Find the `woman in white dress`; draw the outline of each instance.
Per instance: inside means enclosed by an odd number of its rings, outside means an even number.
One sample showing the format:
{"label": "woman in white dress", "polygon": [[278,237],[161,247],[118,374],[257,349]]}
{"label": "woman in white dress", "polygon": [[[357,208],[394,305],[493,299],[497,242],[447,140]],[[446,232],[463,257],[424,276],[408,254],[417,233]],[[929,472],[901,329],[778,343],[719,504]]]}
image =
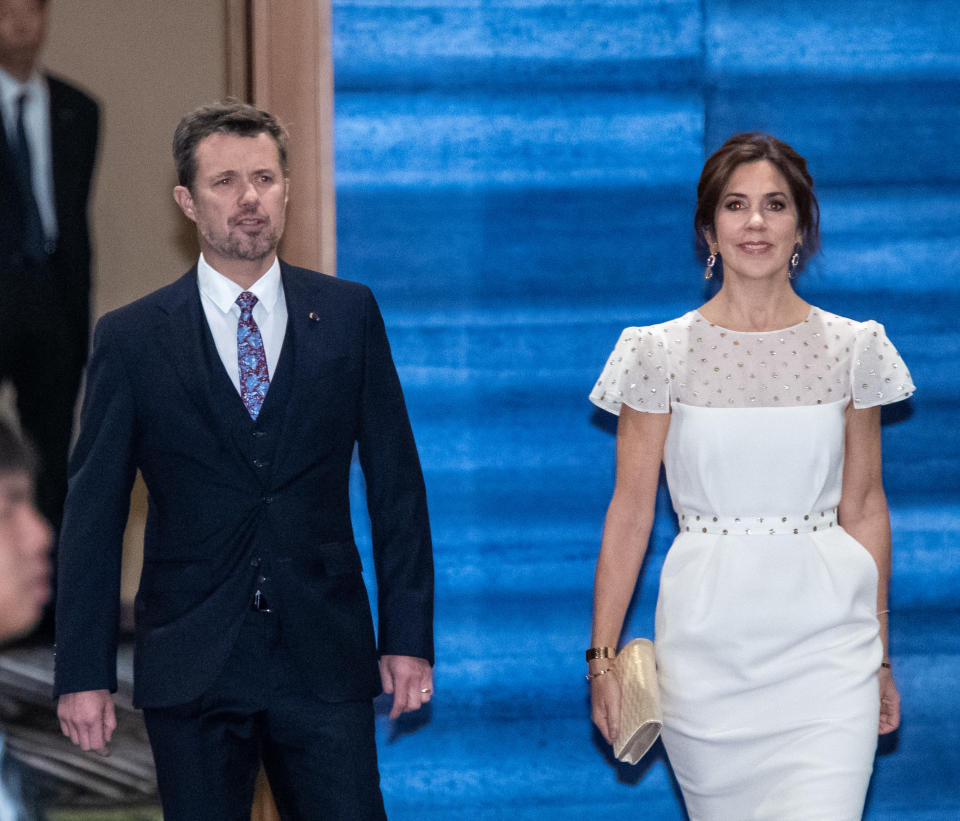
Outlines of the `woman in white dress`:
{"label": "woman in white dress", "polygon": [[664,560],[656,616],[655,643],[664,719],[664,743],[691,819],[796,821],[860,819],[879,733],[891,732],[899,724],[899,699],[887,653],[891,526],[881,478],[880,405],[907,398],[914,389],[907,369],[878,323],[849,320],[807,304],[792,288],[792,279],[819,246],[819,211],[805,160],[786,144],[768,135],[752,133],[733,136],[706,163],[699,184],[695,228],[708,253],[706,276],[722,276],[722,287],[705,305],[669,322],[624,330],[590,397],[596,405],[618,415],[616,485],[606,518],[595,578],[592,647],[588,652],[594,721],[609,743],[618,736],[620,686],[608,671],[651,532],[660,463],[664,464],[680,532]]}

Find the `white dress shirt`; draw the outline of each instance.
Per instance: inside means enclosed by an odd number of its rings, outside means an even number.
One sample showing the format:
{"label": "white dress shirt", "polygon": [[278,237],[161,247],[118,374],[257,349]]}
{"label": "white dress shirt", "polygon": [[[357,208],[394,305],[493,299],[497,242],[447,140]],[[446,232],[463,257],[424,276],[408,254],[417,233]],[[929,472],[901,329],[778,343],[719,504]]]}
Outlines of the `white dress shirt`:
{"label": "white dress shirt", "polygon": [[15,145],[18,114],[18,99],[23,94],[27,95],[24,110],[24,126],[31,157],[31,170],[33,190],[45,234],[48,239],[56,239],[58,230],[55,207],[53,179],[49,90],[43,75],[35,70],[28,80],[22,83],[0,68],[0,105],[8,145]]}
{"label": "white dress shirt", "polygon": [[[212,268],[201,253],[197,266],[200,297],[205,316],[222,362],[238,393],[240,389],[237,334],[240,312],[236,299],[244,289]],[[258,300],[252,310],[253,318],[260,330],[267,362],[269,378],[273,378],[280,355],[286,329],[288,313],[281,279],[279,262],[276,258],[268,271],[248,289]]]}

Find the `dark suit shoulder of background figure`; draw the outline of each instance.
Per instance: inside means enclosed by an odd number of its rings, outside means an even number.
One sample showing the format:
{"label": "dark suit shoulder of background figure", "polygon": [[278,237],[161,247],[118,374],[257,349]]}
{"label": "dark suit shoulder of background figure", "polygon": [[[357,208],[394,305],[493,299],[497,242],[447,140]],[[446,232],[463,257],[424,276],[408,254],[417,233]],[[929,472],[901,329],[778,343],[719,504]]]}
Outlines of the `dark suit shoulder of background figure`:
{"label": "dark suit shoulder of background figure", "polygon": [[72,106],[86,122],[99,120],[100,105],[95,95],[71,81],[55,73],[44,72],[53,102]]}
{"label": "dark suit shoulder of background figure", "polygon": [[[62,219],[77,220],[79,212],[85,214],[100,137],[100,106],[96,99],[76,86],[54,75],[46,75],[50,95],[50,135],[53,152],[54,174],[58,212]],[[67,224],[60,227],[61,234],[79,230],[86,236],[85,218],[82,226]]]}

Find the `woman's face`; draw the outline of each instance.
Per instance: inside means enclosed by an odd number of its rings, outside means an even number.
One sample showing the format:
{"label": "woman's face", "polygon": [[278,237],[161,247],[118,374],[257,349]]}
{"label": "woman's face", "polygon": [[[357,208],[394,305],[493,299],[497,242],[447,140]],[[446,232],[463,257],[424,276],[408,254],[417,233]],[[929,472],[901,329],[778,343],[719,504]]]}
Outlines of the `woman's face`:
{"label": "woman's face", "polygon": [[735,169],[721,195],[714,218],[715,236],[708,231],[706,237],[712,251],[719,245],[725,279],[732,277],[753,280],[781,277],[786,279],[795,244],[800,241],[796,206],[786,179],[771,161],[761,160],[742,164]]}

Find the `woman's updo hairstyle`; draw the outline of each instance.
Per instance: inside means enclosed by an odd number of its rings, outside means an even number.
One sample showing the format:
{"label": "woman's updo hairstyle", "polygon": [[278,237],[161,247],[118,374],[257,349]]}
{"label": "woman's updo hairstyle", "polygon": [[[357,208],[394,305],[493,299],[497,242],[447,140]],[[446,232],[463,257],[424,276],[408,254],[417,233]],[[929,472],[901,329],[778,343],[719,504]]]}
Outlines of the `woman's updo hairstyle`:
{"label": "woman's updo hairstyle", "polygon": [[819,209],[812,178],[808,170],[806,160],[787,144],[773,136],[758,132],[747,132],[732,136],[706,161],[696,189],[698,198],[694,221],[698,250],[709,254],[704,231],[714,233],[716,210],[721,196],[730,178],[737,167],[744,163],[766,160],[773,164],[787,180],[797,211],[802,244],[798,269],[802,270],[807,262],[820,248]]}

